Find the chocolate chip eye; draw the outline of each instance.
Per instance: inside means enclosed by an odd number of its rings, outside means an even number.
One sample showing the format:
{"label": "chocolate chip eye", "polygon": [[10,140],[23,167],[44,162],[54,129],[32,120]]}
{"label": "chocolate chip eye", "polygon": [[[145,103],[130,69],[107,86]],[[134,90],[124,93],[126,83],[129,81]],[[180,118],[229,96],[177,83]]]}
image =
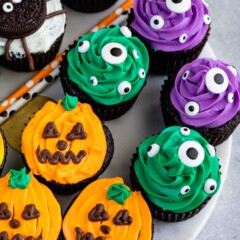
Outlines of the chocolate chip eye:
{"label": "chocolate chip eye", "polygon": [[78,52],[81,53],[86,53],[90,47],[90,42],[85,40],[86,41],[83,41],[79,43]]}
{"label": "chocolate chip eye", "polygon": [[34,204],[28,204],[30,205],[26,205],[22,213],[22,218],[26,220],[30,220],[39,218],[40,214],[40,212],[39,212]]}
{"label": "chocolate chip eye", "polygon": [[118,90],[119,94],[123,95],[127,95],[131,90],[131,88],[132,88],[130,83],[126,81],[121,82],[118,86]]}
{"label": "chocolate chip eye", "polygon": [[153,16],[150,20],[150,25],[152,28],[157,30],[162,28],[164,25],[164,20],[161,16],[157,15]]}
{"label": "chocolate chip eye", "polygon": [[180,193],[183,195],[187,194],[190,190],[190,186],[185,186],[181,188]]}
{"label": "chocolate chip eye", "polygon": [[208,25],[211,23],[211,17],[207,14],[205,15],[204,16],[204,23]]}
{"label": "chocolate chip eye", "polygon": [[157,144],[156,143],[152,144],[152,145],[148,147],[147,151],[147,155],[152,158],[153,157],[158,154],[160,150],[160,146]]}
{"label": "chocolate chip eye", "polygon": [[189,70],[186,70],[183,75],[182,78],[183,80],[187,80],[188,76],[189,76],[190,72]]}
{"label": "chocolate chip eye", "polygon": [[190,140],[183,143],[181,145],[178,150],[178,156],[181,162],[187,166],[192,167],[196,167],[202,163],[204,159],[205,155],[203,147],[197,142],[195,141]]}
{"label": "chocolate chip eye", "polygon": [[7,2],[3,4],[2,8],[4,12],[9,13],[13,11],[13,4],[9,2]]}
{"label": "chocolate chip eye", "polygon": [[216,189],[217,188],[217,184],[215,180],[213,179],[207,179],[204,186],[204,191],[209,194],[213,193]]}
{"label": "chocolate chip eye", "polygon": [[139,71],[139,74],[140,78],[145,78],[145,74],[146,76],[145,71],[142,67]]}
{"label": "chocolate chip eye", "polygon": [[98,85],[98,81],[96,77],[95,76],[91,76],[90,78],[90,82],[92,85],[93,86],[97,86]]}
{"label": "chocolate chip eye", "polygon": [[127,51],[125,47],[121,44],[117,43],[111,43],[107,44],[102,48],[101,55],[103,59],[107,62],[111,64],[119,64],[125,61],[127,57]]}
{"label": "chocolate chip eye", "polygon": [[212,68],[212,69],[208,71],[206,75],[205,84],[208,90],[213,93],[215,94],[219,94],[224,92],[226,91],[228,87],[229,81],[227,74],[222,69],[218,68]]}
{"label": "chocolate chip eye", "polygon": [[191,7],[191,0],[166,0],[166,5],[169,10],[175,13],[184,13],[188,11]]}
{"label": "chocolate chip eye", "polygon": [[182,127],[180,130],[181,134],[184,136],[188,136],[190,133],[190,129],[186,127]]}
{"label": "chocolate chip eye", "polygon": [[189,116],[194,116],[198,114],[199,112],[199,107],[198,103],[194,102],[195,101],[192,101],[188,102],[185,106],[185,113]]}

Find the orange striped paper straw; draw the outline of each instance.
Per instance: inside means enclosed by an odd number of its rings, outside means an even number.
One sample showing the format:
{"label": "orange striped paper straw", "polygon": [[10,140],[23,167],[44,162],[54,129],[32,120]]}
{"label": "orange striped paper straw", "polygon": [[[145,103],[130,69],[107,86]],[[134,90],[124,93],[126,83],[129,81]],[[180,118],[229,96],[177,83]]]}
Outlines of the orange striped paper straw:
{"label": "orange striped paper straw", "polygon": [[[33,87],[42,79],[49,75],[55,68],[59,66],[60,62],[62,61],[62,57],[64,54],[64,52],[62,52],[51,62],[44,68],[41,70],[19,88],[11,94],[4,100],[0,103],[0,114],[2,113],[8,108],[18,99],[24,95],[26,93]],[[121,15],[121,13],[131,8],[133,3],[133,0],[127,0],[109,15],[107,16],[88,32],[98,31],[96,30],[100,29],[105,26],[108,26]]]}

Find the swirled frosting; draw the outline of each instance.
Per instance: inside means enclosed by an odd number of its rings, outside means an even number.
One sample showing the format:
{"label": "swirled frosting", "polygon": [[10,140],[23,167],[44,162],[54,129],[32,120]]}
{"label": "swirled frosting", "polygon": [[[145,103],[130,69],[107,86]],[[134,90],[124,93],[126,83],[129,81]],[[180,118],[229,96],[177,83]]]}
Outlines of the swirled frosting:
{"label": "swirled frosting", "polygon": [[212,128],[217,127],[225,123],[234,117],[240,108],[239,102],[240,98],[240,77],[235,68],[220,61],[206,58],[202,58],[185,65],[179,72],[175,80],[175,85],[171,92],[171,101],[175,108],[177,109],[184,124],[197,127],[205,127]]}
{"label": "swirled frosting", "polygon": [[211,20],[208,14],[208,7],[204,0],[186,0],[177,2],[172,0],[135,0],[133,8],[134,18],[130,25],[142,38],[145,41],[149,44],[152,49],[170,52],[175,51],[189,50],[198,45],[207,33]]}
{"label": "swirled frosting", "polygon": [[181,213],[193,210],[203,203],[206,199],[216,193],[220,185],[220,178],[218,158],[217,158],[214,147],[212,146],[198,133],[185,127],[173,126],[166,129],[159,134],[150,137],[144,140],[140,145],[138,151],[139,156],[134,163],[134,169],[138,179],[146,194],[150,201],[164,210],[169,210],[177,213]]}
{"label": "swirled frosting", "polygon": [[138,38],[132,37],[129,29],[125,26],[116,26],[112,28],[105,28],[93,33],[86,34],[79,39],[75,47],[67,53],[68,64],[68,73],[71,80],[78,85],[78,87],[88,94],[93,99],[97,102],[106,105],[111,105],[127,101],[137,95],[145,84],[146,74],[148,70],[149,61],[147,51],[145,47]]}

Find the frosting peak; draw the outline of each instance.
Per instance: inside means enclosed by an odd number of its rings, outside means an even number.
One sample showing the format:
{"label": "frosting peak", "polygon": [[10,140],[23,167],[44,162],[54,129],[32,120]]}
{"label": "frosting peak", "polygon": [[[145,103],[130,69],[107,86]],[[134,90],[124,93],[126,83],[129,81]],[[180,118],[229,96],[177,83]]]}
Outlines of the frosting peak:
{"label": "frosting peak", "polygon": [[122,204],[123,205],[126,199],[131,195],[131,191],[127,189],[125,185],[124,184],[116,183],[118,184],[114,184],[109,187],[107,194],[108,199],[114,200],[120,204]]}
{"label": "frosting peak", "polygon": [[61,104],[67,111],[71,111],[72,110],[76,107],[77,107],[78,103],[78,98],[75,96],[71,96],[66,93],[66,95],[62,100]]}

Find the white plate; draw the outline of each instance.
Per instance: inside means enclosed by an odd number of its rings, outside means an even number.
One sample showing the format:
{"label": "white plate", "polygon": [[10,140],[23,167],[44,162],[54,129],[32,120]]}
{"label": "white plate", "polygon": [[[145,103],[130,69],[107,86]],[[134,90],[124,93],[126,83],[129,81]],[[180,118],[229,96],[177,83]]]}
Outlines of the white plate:
{"label": "white plate", "polygon": [[[131,110],[118,119],[106,122],[106,124],[110,129],[114,138],[115,148],[114,156],[110,165],[106,171],[101,177],[113,177],[120,176],[124,178],[126,184],[130,186],[129,173],[129,166],[132,155],[136,150],[136,148],[144,138],[160,131],[164,128],[160,107],[160,89],[165,77],[153,76],[149,76],[146,87],[145,87]],[[177,223],[166,223],[159,221],[154,221],[154,240],[162,239],[167,240],[174,240],[172,239],[184,240],[195,239],[206,223],[212,212],[219,196],[222,188],[218,192],[201,212],[192,218],[186,221]],[[64,39],[61,50],[66,49],[68,45],[93,26],[97,22],[105,16],[107,12],[111,12],[111,8],[103,13],[93,14],[82,14],[69,10],[68,13],[66,33]],[[2,100],[12,91],[18,87],[33,75],[32,73],[15,73],[0,66],[0,100]],[[222,186],[225,180],[230,159],[232,136],[227,141],[217,147],[217,153],[220,160],[222,176]],[[3,173],[5,173],[12,168],[18,169],[23,166],[20,154],[15,152],[9,148],[8,159]],[[49,96],[56,100],[64,97],[63,91],[59,81],[57,81],[44,91],[42,95]],[[64,211],[73,198],[76,194],[66,196],[62,196],[56,195],[60,202]],[[201,56],[208,57],[216,57],[207,43]]]}

